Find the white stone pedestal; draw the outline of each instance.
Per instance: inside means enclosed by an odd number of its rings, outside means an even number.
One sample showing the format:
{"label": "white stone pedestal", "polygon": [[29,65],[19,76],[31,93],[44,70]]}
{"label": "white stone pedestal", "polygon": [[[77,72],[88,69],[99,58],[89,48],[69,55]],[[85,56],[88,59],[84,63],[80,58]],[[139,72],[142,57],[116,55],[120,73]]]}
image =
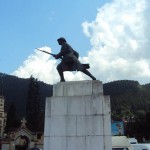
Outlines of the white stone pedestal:
{"label": "white stone pedestal", "polygon": [[103,87],[101,81],[74,81],[72,82],[60,82],[53,86],[53,96],[46,99],[45,123],[44,140],[44,150],[111,150],[111,132],[110,109],[110,101],[109,96],[103,96]]}

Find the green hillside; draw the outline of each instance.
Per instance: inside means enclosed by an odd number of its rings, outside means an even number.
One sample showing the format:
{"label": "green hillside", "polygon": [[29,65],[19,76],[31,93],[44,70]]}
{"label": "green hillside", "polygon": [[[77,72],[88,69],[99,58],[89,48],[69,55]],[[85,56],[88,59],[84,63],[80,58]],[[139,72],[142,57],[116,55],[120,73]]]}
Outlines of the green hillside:
{"label": "green hillside", "polygon": [[[29,84],[29,79],[25,79],[19,78],[18,77],[5,74],[0,73],[1,80],[0,81],[0,95],[3,95],[5,99],[5,110],[7,111],[12,101],[15,104],[17,111],[21,116],[25,114],[25,110],[27,97],[27,93]],[[40,94],[42,103],[42,107],[44,111],[45,103],[45,98],[48,97],[52,96],[52,85],[49,85],[43,82],[37,81],[39,82],[40,90]]]}

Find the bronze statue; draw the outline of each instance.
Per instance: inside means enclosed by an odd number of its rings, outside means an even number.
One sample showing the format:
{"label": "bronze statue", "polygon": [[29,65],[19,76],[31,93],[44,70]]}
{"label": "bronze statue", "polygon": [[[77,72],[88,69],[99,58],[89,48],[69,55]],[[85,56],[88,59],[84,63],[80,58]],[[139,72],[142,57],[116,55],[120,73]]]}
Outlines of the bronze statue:
{"label": "bronze statue", "polygon": [[53,54],[52,56],[56,58],[54,59],[61,59],[61,63],[59,65],[58,63],[57,69],[60,76],[60,82],[65,82],[64,76],[63,72],[66,71],[80,71],[92,78],[93,80],[97,80],[96,79],[87,69],[89,69],[89,64],[81,64],[79,60],[78,59],[79,56],[77,52],[74,50],[73,49],[67,42],[65,38],[61,37],[62,38],[57,39],[59,45],[61,45],[61,49],[59,53],[57,54]]}

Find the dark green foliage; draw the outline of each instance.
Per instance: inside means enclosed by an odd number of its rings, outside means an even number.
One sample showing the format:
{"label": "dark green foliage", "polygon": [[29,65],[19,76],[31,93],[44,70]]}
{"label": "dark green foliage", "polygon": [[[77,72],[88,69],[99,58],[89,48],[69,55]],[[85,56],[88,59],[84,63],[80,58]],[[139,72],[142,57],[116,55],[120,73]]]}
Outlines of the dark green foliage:
{"label": "dark green foliage", "polygon": [[40,92],[40,90],[38,81],[31,76],[30,79],[28,91],[28,93],[26,107],[26,117],[28,130],[29,128],[32,131],[39,131],[39,125],[41,124],[39,124],[41,120],[40,121],[41,111],[41,102],[39,90]]}
{"label": "dark green foliage", "polygon": [[124,81],[116,81],[104,84],[103,86],[104,88],[104,92],[106,95],[110,95],[111,107],[112,116],[112,120],[117,121],[123,120],[125,123],[125,130],[126,135],[137,138],[139,142],[142,142],[144,136],[146,140],[150,139],[150,129],[149,131],[150,125],[150,84],[142,85],[138,85],[140,84],[136,81],[122,80]]}
{"label": "dark green foliage", "polygon": [[121,95],[127,93],[131,93],[138,92],[140,86],[138,82],[137,81],[125,80],[121,80],[119,81],[115,81],[108,83],[107,83],[103,85],[104,90],[104,94],[106,95],[115,96]]}
{"label": "dark green foliage", "polygon": [[145,88],[144,84],[142,87],[137,81],[122,80],[124,81],[116,81],[104,84],[103,86],[104,90],[104,94],[106,95],[110,95],[111,104],[111,108],[113,115],[118,114],[119,114],[118,119],[121,119],[123,116],[124,118],[123,112],[130,112],[129,114],[132,116],[133,113],[134,115],[137,110],[146,110],[150,109],[150,88]]}
{"label": "dark green foliage", "polygon": [[5,130],[6,133],[15,129],[18,127],[19,127],[20,123],[20,120],[19,122],[18,117],[16,112],[16,108],[14,104],[15,103],[11,103],[7,113],[7,120]]}
{"label": "dark green foliage", "polygon": [[136,140],[137,138],[139,143],[143,142],[143,136],[147,142],[150,138],[150,129],[149,131],[150,125],[150,120],[149,122],[150,116],[150,111],[138,110],[140,111],[137,111],[134,119],[129,121],[126,126],[126,135],[128,135],[136,138]]}
{"label": "dark green foliage", "polygon": [[[18,114],[20,119],[25,116],[26,109],[26,105],[27,95],[28,91],[29,79],[25,79],[19,78],[15,76],[8,75],[6,74],[0,73],[1,80],[4,80],[3,81],[3,85],[2,83],[1,85],[2,81],[0,83],[0,89],[1,87],[0,93],[1,91],[0,95],[3,95],[5,99],[5,109],[7,112],[10,105],[11,102],[13,102],[16,108],[17,114]],[[41,105],[43,112],[45,109],[45,101],[46,97],[51,97],[52,95],[52,85],[49,85],[43,82],[38,81],[40,87]]]}

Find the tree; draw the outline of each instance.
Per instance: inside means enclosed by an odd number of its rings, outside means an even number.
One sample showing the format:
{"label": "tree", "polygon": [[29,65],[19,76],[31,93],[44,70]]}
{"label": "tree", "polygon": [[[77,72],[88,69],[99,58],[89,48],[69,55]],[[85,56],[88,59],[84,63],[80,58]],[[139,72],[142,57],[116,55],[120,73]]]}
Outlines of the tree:
{"label": "tree", "polygon": [[30,78],[29,85],[28,93],[27,98],[26,108],[26,112],[27,128],[30,129],[32,131],[39,131],[40,120],[41,112],[41,103],[39,89],[39,85],[37,79],[36,79],[31,76]]}
{"label": "tree", "polygon": [[11,103],[7,113],[7,120],[5,130],[6,133],[10,131],[15,129],[15,128],[19,127],[20,124],[18,119],[17,116],[16,108],[14,104],[15,103]]}

